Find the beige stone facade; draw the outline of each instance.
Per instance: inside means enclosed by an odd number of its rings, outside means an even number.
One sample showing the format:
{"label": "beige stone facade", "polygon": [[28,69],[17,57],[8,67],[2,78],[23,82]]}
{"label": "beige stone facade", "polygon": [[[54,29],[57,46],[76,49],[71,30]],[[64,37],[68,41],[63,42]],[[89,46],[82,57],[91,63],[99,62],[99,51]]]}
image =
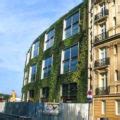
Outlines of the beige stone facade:
{"label": "beige stone facade", "polygon": [[120,0],[89,0],[89,34],[88,32],[89,49],[88,54],[89,52],[88,63],[88,89],[91,89],[93,92],[93,101],[91,107],[92,120],[120,120]]}

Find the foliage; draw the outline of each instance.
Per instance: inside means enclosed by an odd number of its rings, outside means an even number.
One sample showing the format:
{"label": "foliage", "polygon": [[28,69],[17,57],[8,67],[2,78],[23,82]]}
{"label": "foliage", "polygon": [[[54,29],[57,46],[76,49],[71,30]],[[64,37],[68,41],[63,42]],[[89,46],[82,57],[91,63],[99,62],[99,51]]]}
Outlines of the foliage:
{"label": "foliage", "polygon": [[[87,47],[88,49],[87,40],[87,32],[86,28],[87,24],[87,12],[86,7],[84,4],[80,4],[69,12],[69,13],[60,18],[57,22],[50,27],[41,35],[36,39],[40,41],[40,45],[39,56],[31,60],[30,60],[29,64],[25,67],[25,71],[28,70],[29,72],[29,66],[33,64],[37,63],[37,78],[35,82],[34,83],[30,83],[23,87],[22,92],[26,94],[27,94],[27,91],[31,89],[34,89],[36,93],[34,99],[34,101],[38,101],[40,97],[40,89],[44,87],[48,87],[50,88],[49,93],[49,101],[53,102],[54,101],[59,102],[60,98],[60,87],[62,84],[63,83],[67,83],[76,82],[78,86],[77,99],[76,103],[77,102],[86,102],[87,83]],[[78,66],[78,70],[74,72],[70,72],[62,75],[60,75],[61,53],[62,50],[75,44],[75,43],[79,43],[79,51]],[[62,40],[63,28],[63,20],[67,17],[71,15],[78,10],[80,10],[80,23],[79,23],[81,30],[80,28],[80,33],[77,34],[65,40]],[[53,55],[53,64],[50,76],[49,77],[42,80],[40,79],[41,77],[42,60],[50,56]],[[50,30],[50,29],[54,28],[56,32],[55,31],[55,36],[54,45],[50,48],[43,52],[44,42],[44,38],[45,32]]]}

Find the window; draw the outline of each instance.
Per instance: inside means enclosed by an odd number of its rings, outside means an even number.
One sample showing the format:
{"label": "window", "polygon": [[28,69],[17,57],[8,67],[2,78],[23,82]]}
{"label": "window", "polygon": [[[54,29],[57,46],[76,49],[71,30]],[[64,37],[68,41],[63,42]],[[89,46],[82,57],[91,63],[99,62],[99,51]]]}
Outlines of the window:
{"label": "window", "polygon": [[27,84],[28,76],[28,72],[27,70],[24,74],[24,83],[22,84],[26,85]]}
{"label": "window", "polygon": [[29,62],[30,56],[30,52],[28,52],[26,58],[26,66]]}
{"label": "window", "polygon": [[29,78],[29,82],[32,82],[36,80],[37,67],[37,65],[34,65],[30,67],[30,73],[29,71],[30,75]]}
{"label": "window", "polygon": [[114,54],[117,54],[118,52],[118,50],[117,45],[114,45]]}
{"label": "window", "polygon": [[100,79],[99,86],[101,89],[102,90],[106,90],[107,86],[107,73],[105,72],[106,73],[101,73],[100,75]]}
{"label": "window", "polygon": [[62,87],[62,92],[63,102],[71,101],[69,102],[71,102],[76,100],[77,98],[77,83],[70,83],[68,84],[63,84]]}
{"label": "window", "polygon": [[45,50],[46,50],[51,47],[53,46],[55,34],[55,29],[54,29],[50,31],[45,35],[44,49]]}
{"label": "window", "polygon": [[48,99],[49,95],[49,87],[45,87],[42,89],[42,93],[43,99]]}
{"label": "window", "polygon": [[33,58],[39,55],[39,42],[37,42],[33,44],[32,49],[32,58]]}
{"label": "window", "polygon": [[34,90],[30,90],[29,92],[29,96],[30,98],[34,98]]}
{"label": "window", "polygon": [[105,11],[106,7],[104,2],[103,5],[102,3],[100,7],[102,16],[106,15],[105,14]]}
{"label": "window", "polygon": [[119,74],[118,70],[115,70],[115,81],[118,81],[119,79]]}
{"label": "window", "polygon": [[100,39],[102,40],[106,38],[107,37],[106,34],[106,23],[104,23],[100,25],[101,31],[100,29],[101,38]]}
{"label": "window", "polygon": [[69,38],[70,36],[74,35],[79,32],[79,12],[76,13],[70,17],[65,20],[64,23],[64,38],[63,39]]}
{"label": "window", "polygon": [[99,52],[99,59],[103,59],[107,58],[107,49],[105,48],[101,48]]}
{"label": "window", "polygon": [[102,114],[105,114],[106,110],[106,101],[104,99],[102,102],[102,112],[101,110]]}
{"label": "window", "polygon": [[120,100],[117,100],[116,103],[116,115],[120,115]]}
{"label": "window", "polygon": [[41,79],[48,77],[50,75],[52,64],[52,57],[48,57],[50,58],[45,59],[42,64],[42,74]]}
{"label": "window", "polygon": [[70,48],[64,50],[62,56],[63,54],[62,59],[63,59],[62,62],[61,69],[64,69],[60,72],[62,73],[71,72],[76,70],[77,69],[78,59],[78,45],[75,45]]}

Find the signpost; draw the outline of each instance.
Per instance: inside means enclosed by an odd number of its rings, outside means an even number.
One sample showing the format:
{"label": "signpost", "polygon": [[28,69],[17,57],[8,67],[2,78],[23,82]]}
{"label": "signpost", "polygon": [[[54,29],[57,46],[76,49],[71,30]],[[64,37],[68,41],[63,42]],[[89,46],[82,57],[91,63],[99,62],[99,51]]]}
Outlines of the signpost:
{"label": "signpost", "polygon": [[88,90],[87,94],[88,104],[89,104],[88,109],[88,120],[89,120],[90,116],[90,103],[92,103],[93,95],[92,94],[92,90]]}

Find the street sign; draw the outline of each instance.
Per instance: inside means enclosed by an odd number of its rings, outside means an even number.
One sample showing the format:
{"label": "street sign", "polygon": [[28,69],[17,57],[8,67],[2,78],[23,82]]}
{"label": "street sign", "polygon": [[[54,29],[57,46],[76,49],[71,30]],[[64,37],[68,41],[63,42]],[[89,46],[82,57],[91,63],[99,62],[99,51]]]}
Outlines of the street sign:
{"label": "street sign", "polygon": [[88,102],[92,102],[93,95],[92,94],[92,90],[90,90],[87,92],[87,96]]}

